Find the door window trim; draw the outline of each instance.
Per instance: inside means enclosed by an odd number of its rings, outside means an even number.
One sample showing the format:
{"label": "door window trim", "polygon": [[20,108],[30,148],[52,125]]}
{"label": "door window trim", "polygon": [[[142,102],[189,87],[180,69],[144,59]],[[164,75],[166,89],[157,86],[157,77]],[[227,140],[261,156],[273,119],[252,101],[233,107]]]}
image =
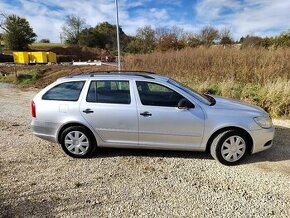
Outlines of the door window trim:
{"label": "door window trim", "polygon": [[172,91],[177,93],[189,101],[194,104],[191,100],[188,99],[188,97],[185,97],[184,94],[181,93],[170,87],[169,87],[166,85],[162,83],[160,83],[156,81],[139,80],[136,80],[134,81],[136,93],[138,97],[138,104],[139,104],[146,107],[154,107],[171,108],[177,108],[177,106],[173,107],[169,106],[151,105],[144,105],[141,100],[138,89],[137,82],[144,82],[156,84],[162,86],[171,90]]}
{"label": "door window trim", "polygon": [[[132,102],[133,97],[132,96],[132,92],[131,83],[129,79],[117,79],[119,80],[108,78],[104,78],[106,79],[98,79],[90,80],[90,82],[89,82],[85,97],[85,101],[86,103],[99,104],[104,104],[121,105],[131,105],[133,101]],[[90,101],[87,100],[89,93],[91,85],[94,82],[107,82],[105,81],[116,82],[128,82],[129,88],[129,97],[130,102],[128,103],[108,103],[104,102]]]}

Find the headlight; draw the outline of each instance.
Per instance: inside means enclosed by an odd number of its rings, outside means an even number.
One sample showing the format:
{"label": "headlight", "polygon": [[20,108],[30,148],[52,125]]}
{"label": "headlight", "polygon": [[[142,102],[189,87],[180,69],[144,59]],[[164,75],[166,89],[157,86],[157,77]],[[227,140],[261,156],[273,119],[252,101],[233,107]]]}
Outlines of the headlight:
{"label": "headlight", "polygon": [[272,127],[273,126],[272,121],[270,117],[265,117],[261,116],[259,117],[255,117],[254,120],[260,127],[267,129]]}

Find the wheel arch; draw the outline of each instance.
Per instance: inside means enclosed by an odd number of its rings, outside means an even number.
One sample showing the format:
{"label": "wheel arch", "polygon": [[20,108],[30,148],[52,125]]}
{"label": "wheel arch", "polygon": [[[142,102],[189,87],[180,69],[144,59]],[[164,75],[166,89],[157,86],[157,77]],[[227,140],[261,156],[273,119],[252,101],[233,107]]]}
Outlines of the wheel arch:
{"label": "wheel arch", "polygon": [[221,133],[230,130],[235,130],[239,131],[246,136],[249,142],[249,147],[248,145],[247,151],[250,155],[251,154],[253,147],[253,139],[249,132],[246,130],[240,127],[234,126],[226,126],[228,127],[224,127],[217,130],[212,134],[211,135],[207,142],[206,147],[206,152],[208,152],[210,151],[210,147],[215,137]]}

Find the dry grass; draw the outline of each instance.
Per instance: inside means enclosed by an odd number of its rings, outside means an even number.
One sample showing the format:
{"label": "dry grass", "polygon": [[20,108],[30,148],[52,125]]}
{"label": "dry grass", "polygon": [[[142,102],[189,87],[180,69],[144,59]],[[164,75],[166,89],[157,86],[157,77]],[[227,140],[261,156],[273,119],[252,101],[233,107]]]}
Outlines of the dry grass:
{"label": "dry grass", "polygon": [[145,70],[157,72],[174,78],[201,92],[208,91],[215,94],[231,97],[254,103],[264,108],[275,117],[290,117],[290,49],[269,50],[249,48],[240,50],[235,48],[225,48],[218,47],[214,48],[206,48],[186,49],[179,51],[173,51],[164,53],[158,52],[150,54],[140,55],[130,55],[126,56],[124,61],[126,69]]}
{"label": "dry grass", "polygon": [[128,69],[149,70],[172,76],[174,77],[190,79],[201,79],[204,81],[210,79],[218,81],[230,79],[241,82],[251,82],[263,84],[278,77],[290,79],[290,49],[271,50],[250,48],[240,50],[236,48],[228,48],[215,47],[211,48],[202,48],[190,49],[190,48],[179,51],[173,51],[164,53],[158,52],[150,54],[140,55],[129,55],[125,57],[125,68]]}

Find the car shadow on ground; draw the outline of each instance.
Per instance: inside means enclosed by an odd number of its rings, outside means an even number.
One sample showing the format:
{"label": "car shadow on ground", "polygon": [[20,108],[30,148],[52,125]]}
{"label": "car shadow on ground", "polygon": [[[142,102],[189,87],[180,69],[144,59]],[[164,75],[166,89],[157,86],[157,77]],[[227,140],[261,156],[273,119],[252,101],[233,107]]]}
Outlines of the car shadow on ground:
{"label": "car shadow on ground", "polygon": [[[183,151],[159,150],[137,149],[131,149],[109,148],[98,148],[97,153],[91,158],[97,158],[101,157],[102,158],[120,156],[148,157],[174,158],[197,159],[213,159],[208,152],[199,152]],[[259,162],[263,162],[267,161],[274,162],[288,160],[290,160],[290,129],[285,127],[279,126],[275,126],[276,131],[274,141],[272,148],[262,152],[248,156],[241,164],[247,164]]]}
{"label": "car shadow on ground", "polygon": [[150,157],[171,158],[181,158],[190,159],[194,158],[199,159],[212,159],[209,153],[203,152],[182,151],[166,150],[143,149],[129,149],[121,148],[98,148],[98,150],[94,156],[91,158],[97,158],[102,157],[102,158],[119,156]]}
{"label": "car shadow on ground", "polygon": [[[0,199],[0,217],[8,217],[6,218],[13,217],[54,217],[52,209],[55,205],[53,202],[44,200],[44,201],[34,201],[27,199],[18,199],[17,201],[17,205],[9,203],[3,203],[4,199]],[[14,196],[12,199],[18,198]]]}

